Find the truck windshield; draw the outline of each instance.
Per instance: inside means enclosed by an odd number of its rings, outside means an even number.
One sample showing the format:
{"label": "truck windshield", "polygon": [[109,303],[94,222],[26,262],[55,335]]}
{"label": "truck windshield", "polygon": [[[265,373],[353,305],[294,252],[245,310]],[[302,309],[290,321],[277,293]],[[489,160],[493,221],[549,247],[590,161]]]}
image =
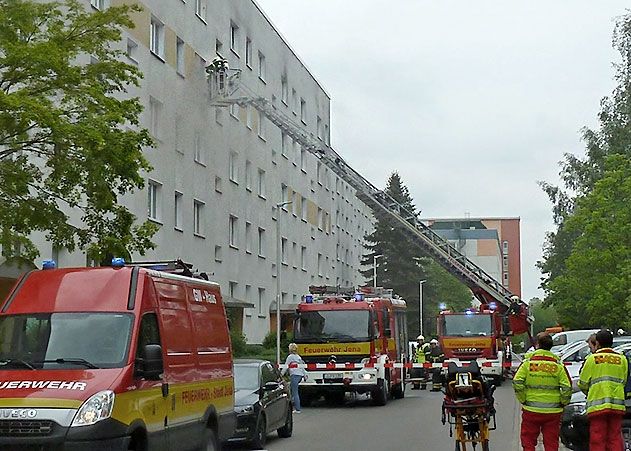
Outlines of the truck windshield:
{"label": "truck windshield", "polygon": [[14,315],[0,317],[0,370],[25,369],[109,368],[122,367],[126,363],[133,319],[132,314],[102,313],[53,313],[48,314]]}
{"label": "truck windshield", "polygon": [[333,311],[316,311],[302,312],[295,323],[294,338],[296,342],[308,343],[333,342],[349,342],[366,341],[371,338],[369,316],[369,312],[364,310],[337,310]]}
{"label": "truck windshield", "polygon": [[485,314],[465,314],[457,315],[442,315],[443,334],[446,336],[492,336],[492,324],[491,315]]}

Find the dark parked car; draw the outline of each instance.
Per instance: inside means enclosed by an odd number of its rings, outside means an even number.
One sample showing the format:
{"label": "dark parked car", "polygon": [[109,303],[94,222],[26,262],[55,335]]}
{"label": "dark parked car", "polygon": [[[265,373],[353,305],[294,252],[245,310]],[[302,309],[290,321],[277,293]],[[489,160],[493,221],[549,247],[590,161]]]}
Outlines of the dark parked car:
{"label": "dark parked car", "polygon": [[281,438],[291,437],[293,430],[292,406],[288,383],[283,380],[280,373],[268,360],[255,360],[235,359],[234,364],[235,398],[235,412],[237,416],[237,425],[233,436],[229,441],[248,441],[254,449],[264,448],[268,434],[276,430]]}

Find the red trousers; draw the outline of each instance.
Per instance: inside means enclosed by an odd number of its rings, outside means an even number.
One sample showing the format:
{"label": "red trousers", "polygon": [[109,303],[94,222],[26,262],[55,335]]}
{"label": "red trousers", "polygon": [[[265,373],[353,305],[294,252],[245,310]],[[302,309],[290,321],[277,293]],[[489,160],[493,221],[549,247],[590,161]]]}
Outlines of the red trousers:
{"label": "red trousers", "polygon": [[624,451],[624,446],[622,434],[622,424],[623,414],[619,413],[603,413],[589,416],[590,430],[590,451]]}
{"label": "red trousers", "polygon": [[543,433],[543,440],[545,451],[558,451],[559,447],[559,439],[562,413],[554,414],[550,414],[536,413],[522,410],[521,441],[523,451],[535,451],[540,433]]}

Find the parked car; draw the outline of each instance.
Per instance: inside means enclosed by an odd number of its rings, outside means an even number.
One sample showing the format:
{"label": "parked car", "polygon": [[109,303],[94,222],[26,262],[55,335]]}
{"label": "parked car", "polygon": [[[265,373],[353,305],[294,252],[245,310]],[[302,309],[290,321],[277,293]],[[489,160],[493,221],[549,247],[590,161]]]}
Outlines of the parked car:
{"label": "parked car", "polygon": [[585,341],[592,333],[596,333],[600,329],[586,329],[582,330],[575,330],[559,332],[553,335],[553,346],[551,352],[558,353],[560,349],[564,346],[573,342]]}
{"label": "parked car", "polygon": [[[560,357],[564,363],[575,388],[577,390],[576,382],[577,380],[584,361],[591,352],[588,344],[584,341],[582,342],[578,342],[567,348],[565,352]],[[631,344],[631,336],[615,336],[613,342],[613,347],[615,348],[620,347],[626,344]]]}
{"label": "parked car", "polygon": [[292,437],[293,429],[293,410],[288,383],[283,380],[280,373],[268,360],[235,359],[234,364],[235,396],[235,412],[237,416],[237,425],[233,436],[229,441],[248,441],[254,449],[264,448],[268,434],[276,430],[280,438]]}
{"label": "parked car", "polygon": [[[560,434],[561,441],[568,448],[575,451],[589,451],[589,424],[586,412],[586,396],[582,391],[576,391],[572,396],[570,404],[564,409]],[[623,433],[627,449],[631,449],[631,398],[625,401],[627,411],[623,421]],[[622,337],[614,337],[614,351],[624,354],[631,362],[631,337],[624,336]],[[581,365],[575,366],[579,369],[574,370],[574,365],[567,367],[571,377],[574,389],[578,390],[577,383]],[[619,344],[622,338],[623,344],[616,345],[617,340]],[[589,355],[589,351],[585,356]]]}

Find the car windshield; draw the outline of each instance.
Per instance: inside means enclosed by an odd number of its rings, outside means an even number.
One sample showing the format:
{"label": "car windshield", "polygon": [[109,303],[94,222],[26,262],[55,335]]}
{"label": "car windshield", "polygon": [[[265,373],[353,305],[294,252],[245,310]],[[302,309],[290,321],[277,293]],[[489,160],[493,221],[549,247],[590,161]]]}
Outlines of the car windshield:
{"label": "car windshield", "polygon": [[124,366],[127,357],[133,318],[132,314],[104,313],[50,313],[47,314],[13,315],[0,317],[0,369],[58,369],[82,367],[95,368],[112,368]]}
{"label": "car windshield", "polygon": [[234,376],[235,390],[254,390],[258,389],[260,385],[259,380],[259,371],[258,366],[246,365],[240,365],[236,364],[238,365],[234,365]]}
{"label": "car windshield", "polygon": [[365,310],[333,310],[328,311],[314,311],[302,312],[296,321],[294,331],[294,338],[296,342],[326,342],[330,341],[341,342],[349,342],[366,341],[371,338],[370,329],[369,312]]}
{"label": "car windshield", "polygon": [[491,315],[485,314],[452,314],[450,315],[442,315],[443,334],[446,336],[492,336],[492,326]]}

